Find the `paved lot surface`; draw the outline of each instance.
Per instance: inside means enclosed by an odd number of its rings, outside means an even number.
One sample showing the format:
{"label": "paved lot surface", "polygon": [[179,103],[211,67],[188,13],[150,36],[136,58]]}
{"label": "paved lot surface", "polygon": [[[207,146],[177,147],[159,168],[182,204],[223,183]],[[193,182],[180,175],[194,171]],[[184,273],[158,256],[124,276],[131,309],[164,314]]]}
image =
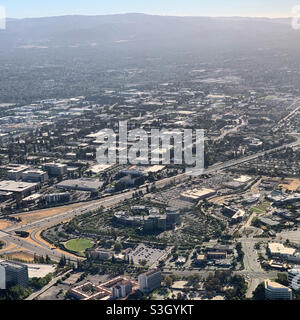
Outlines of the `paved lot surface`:
{"label": "paved lot surface", "polygon": [[165,250],[154,249],[141,244],[133,251],[129,254],[130,259],[133,258],[134,263],[139,263],[140,260],[145,260],[147,261],[147,265],[151,266],[152,265],[163,256],[166,252]]}
{"label": "paved lot surface", "polygon": [[54,265],[36,264],[25,264],[28,266],[28,270],[29,278],[37,277],[40,278],[44,277],[50,273],[53,273],[55,270],[56,266]]}

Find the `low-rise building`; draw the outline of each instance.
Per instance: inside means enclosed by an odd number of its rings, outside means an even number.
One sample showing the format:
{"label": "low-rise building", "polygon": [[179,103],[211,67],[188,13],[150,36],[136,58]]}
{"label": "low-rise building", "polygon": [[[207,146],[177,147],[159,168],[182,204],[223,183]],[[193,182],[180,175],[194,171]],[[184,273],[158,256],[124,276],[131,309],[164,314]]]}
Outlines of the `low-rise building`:
{"label": "low-rise building", "polygon": [[200,189],[195,189],[186,191],[182,193],[181,194],[181,198],[184,200],[191,201],[191,202],[203,200],[213,196],[216,194],[216,191],[212,189],[204,188]]}
{"label": "low-rise building", "polygon": [[281,223],[279,222],[274,220],[274,218],[266,216],[267,217],[259,217],[258,219],[262,224],[272,227],[278,226]]}
{"label": "low-rise building", "polygon": [[79,300],[108,300],[111,296],[112,295],[111,290],[97,286],[91,283],[91,282],[87,282],[83,284],[69,290],[68,293],[73,297]]}
{"label": "low-rise building", "polygon": [[235,214],[231,217],[231,223],[238,223],[242,221],[245,216],[246,213],[245,210],[241,209],[238,209]]}
{"label": "low-rise building", "polygon": [[96,285],[90,282],[87,282],[83,284],[69,290],[68,293],[75,298],[81,300],[105,300],[120,299],[125,300],[133,291],[137,290],[138,286],[137,282],[131,279],[121,276],[118,277],[114,278],[98,285]]}
{"label": "low-rise building", "polygon": [[119,224],[122,224],[128,226],[142,226],[145,232],[164,231],[168,229],[173,229],[176,225],[180,225],[181,221],[181,218],[179,210],[168,208],[166,210],[166,214],[160,214],[159,208],[150,208],[142,206],[135,206],[131,208],[132,212],[139,215],[130,215],[123,211],[116,212],[114,215],[114,221]]}
{"label": "low-rise building", "polygon": [[283,244],[279,243],[269,243],[268,246],[268,252],[271,256],[285,258],[283,259],[288,259],[292,257],[294,257],[295,252],[296,254],[296,249],[292,248],[285,247]]}
{"label": "low-rise building", "polygon": [[35,183],[23,182],[8,180],[3,180],[5,181],[0,181],[0,191],[7,192],[11,192],[18,195],[23,197],[24,196],[28,195],[33,191],[37,191],[39,186],[39,183]]}
{"label": "low-rise building", "polygon": [[3,168],[7,170],[7,179],[17,181],[21,180],[23,172],[28,169],[28,166],[24,165],[16,164],[10,164]]}
{"label": "low-rise building", "polygon": [[49,194],[45,195],[45,199],[48,204],[62,202],[66,202],[70,201],[70,193],[68,192],[64,192],[66,193],[57,193]]}
{"label": "low-rise building", "polygon": [[51,176],[62,176],[67,173],[67,165],[60,163],[47,163],[43,165],[43,169]]}
{"label": "low-rise building", "polygon": [[195,260],[195,264],[200,265],[204,265],[206,263],[207,259],[205,254],[201,254],[197,255],[197,256]]}
{"label": "low-rise building", "polygon": [[219,260],[215,260],[215,264],[214,262],[215,266],[216,266],[224,268],[230,268],[232,266],[232,262],[231,259],[221,259]]}
{"label": "low-rise building", "polygon": [[38,182],[43,183],[47,181],[48,180],[48,176],[47,172],[41,170],[37,170],[31,169],[33,170],[27,170],[22,173],[22,180],[26,182]]}
{"label": "low-rise building", "polygon": [[82,178],[80,179],[66,180],[56,185],[56,188],[60,189],[69,190],[77,190],[81,191],[94,192],[98,190],[102,187],[103,183],[97,180],[88,178]]}
{"label": "low-rise building", "polygon": [[227,257],[227,253],[225,252],[207,252],[206,257],[208,258],[206,259],[219,260],[226,259]]}

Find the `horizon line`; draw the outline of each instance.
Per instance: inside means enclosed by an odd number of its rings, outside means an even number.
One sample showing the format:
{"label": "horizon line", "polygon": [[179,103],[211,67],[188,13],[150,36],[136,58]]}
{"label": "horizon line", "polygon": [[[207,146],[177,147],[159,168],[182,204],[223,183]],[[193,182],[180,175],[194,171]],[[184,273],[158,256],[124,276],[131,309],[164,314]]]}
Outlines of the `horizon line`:
{"label": "horizon line", "polygon": [[17,18],[13,17],[7,17],[7,19],[18,20],[32,19],[53,18],[59,17],[80,16],[92,17],[103,16],[126,15],[142,15],[155,16],[170,17],[203,18],[238,18],[261,19],[292,19],[292,16],[272,16],[259,15],[255,16],[235,15],[190,15],[162,14],[156,14],[137,12],[126,12],[122,13],[118,13],[96,14],[80,14],[76,13],[72,14],[73,13],[67,14],[62,14],[46,16],[41,16],[21,17]]}

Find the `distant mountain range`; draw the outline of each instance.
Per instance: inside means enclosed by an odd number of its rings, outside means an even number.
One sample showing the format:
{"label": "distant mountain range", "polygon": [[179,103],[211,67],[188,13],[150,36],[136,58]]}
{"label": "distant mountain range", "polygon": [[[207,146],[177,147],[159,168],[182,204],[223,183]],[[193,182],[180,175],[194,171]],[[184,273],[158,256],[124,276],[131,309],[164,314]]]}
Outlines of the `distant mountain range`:
{"label": "distant mountain range", "polygon": [[159,16],[131,13],[133,14],[125,14],[94,16],[83,16],[77,15],[42,18],[12,19],[7,19],[7,30],[0,30],[0,48],[2,52],[23,48],[38,48],[42,49],[51,48],[84,47],[100,48],[108,51],[117,49],[143,52],[147,51],[172,50],[215,50],[248,49],[259,47],[273,49],[279,49],[285,47],[299,48],[300,31],[293,30],[289,19],[247,18],[234,17],[229,18],[193,17]]}

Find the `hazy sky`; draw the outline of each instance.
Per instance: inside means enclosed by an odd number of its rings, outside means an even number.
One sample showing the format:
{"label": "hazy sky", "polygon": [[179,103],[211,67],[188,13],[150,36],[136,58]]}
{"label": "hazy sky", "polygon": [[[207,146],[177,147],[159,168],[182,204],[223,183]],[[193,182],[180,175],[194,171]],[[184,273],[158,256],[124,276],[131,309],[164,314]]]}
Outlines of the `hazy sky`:
{"label": "hazy sky", "polygon": [[16,18],[52,16],[74,14],[95,15],[121,13],[137,12],[142,13],[166,15],[223,16],[235,16],[282,17],[292,16],[291,11],[293,7],[300,4],[300,0],[47,0],[0,0],[0,6],[5,7],[7,16]]}

